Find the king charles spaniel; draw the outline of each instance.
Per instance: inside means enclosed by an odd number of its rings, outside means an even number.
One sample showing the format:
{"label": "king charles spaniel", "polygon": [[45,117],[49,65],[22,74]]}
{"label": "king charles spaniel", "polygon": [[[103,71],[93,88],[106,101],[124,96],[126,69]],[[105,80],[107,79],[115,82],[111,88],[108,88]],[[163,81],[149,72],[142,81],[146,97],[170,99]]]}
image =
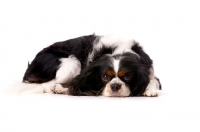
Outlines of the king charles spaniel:
{"label": "king charles spaniel", "polygon": [[145,53],[142,47],[136,41],[127,39],[123,39],[109,35],[105,36],[98,36],[93,34],[93,35],[84,36],[60,42],[57,42],[45,48],[38,53],[34,59],[28,66],[23,78],[23,83],[28,87],[34,84],[41,88],[43,93],[50,93],[65,94],[77,96],[105,96],[114,97],[147,96],[158,96],[158,90],[161,90],[161,85],[159,79],[154,75],[153,62],[147,53]]}

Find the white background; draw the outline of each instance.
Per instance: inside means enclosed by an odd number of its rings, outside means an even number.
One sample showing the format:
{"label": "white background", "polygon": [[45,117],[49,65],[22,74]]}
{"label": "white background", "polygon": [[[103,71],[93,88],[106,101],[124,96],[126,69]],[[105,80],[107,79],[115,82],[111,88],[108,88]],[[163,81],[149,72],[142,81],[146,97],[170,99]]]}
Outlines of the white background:
{"label": "white background", "polygon": [[[90,0],[45,0],[35,0],[31,1],[27,0],[1,0],[0,3],[0,59],[1,63],[0,67],[1,89],[13,81],[21,81],[28,62],[32,60],[38,51],[47,46],[56,42],[94,33],[98,35],[114,34],[128,37],[134,39],[140,43],[153,60],[156,74],[160,78],[165,94],[157,98],[134,98],[124,99],[90,98],[82,97],[78,98],[74,97],[61,97],[56,95],[46,96],[37,95],[8,97],[2,95],[1,113],[3,117],[0,120],[2,130],[7,131],[23,131],[66,130],[73,131],[71,130],[111,131],[122,130],[126,131],[145,130],[171,131],[186,130],[196,131],[200,130],[199,97],[200,87],[199,74],[200,60],[199,62],[200,52],[200,2],[197,0],[190,1],[182,0],[153,0],[149,1],[121,0],[102,0],[98,1]],[[56,118],[56,114],[61,118]],[[54,105],[49,102],[52,101]]]}

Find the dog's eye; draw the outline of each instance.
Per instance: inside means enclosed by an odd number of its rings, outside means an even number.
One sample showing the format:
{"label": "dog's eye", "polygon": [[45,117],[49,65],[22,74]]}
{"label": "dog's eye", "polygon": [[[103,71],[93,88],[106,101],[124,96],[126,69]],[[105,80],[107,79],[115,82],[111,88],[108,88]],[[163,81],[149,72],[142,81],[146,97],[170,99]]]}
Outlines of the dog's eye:
{"label": "dog's eye", "polygon": [[105,73],[102,77],[102,80],[108,82],[106,81],[110,81],[110,77],[106,74]]}
{"label": "dog's eye", "polygon": [[132,76],[130,73],[126,73],[124,77],[125,80],[127,81],[131,80]]}

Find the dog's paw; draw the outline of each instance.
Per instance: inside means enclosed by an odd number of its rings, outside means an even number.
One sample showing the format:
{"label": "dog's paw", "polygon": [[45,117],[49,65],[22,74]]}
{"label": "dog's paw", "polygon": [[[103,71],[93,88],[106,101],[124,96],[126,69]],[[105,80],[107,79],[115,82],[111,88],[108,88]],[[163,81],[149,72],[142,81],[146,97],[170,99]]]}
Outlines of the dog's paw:
{"label": "dog's paw", "polygon": [[157,90],[153,88],[148,88],[150,89],[147,88],[143,94],[144,96],[153,97],[158,96],[158,90]]}
{"label": "dog's paw", "polygon": [[63,86],[59,84],[55,84],[51,89],[54,94],[68,94],[68,88],[64,88]]}

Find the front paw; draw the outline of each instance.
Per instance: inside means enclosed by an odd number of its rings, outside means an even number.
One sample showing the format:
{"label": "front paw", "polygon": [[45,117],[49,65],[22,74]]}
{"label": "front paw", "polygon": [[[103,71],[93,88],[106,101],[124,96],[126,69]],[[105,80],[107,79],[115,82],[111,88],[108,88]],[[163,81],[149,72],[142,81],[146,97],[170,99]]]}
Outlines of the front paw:
{"label": "front paw", "polygon": [[158,90],[151,88],[148,89],[148,87],[143,94],[144,96],[153,97],[158,96]]}
{"label": "front paw", "polygon": [[52,92],[55,94],[68,94],[68,88],[64,88],[63,86],[59,84],[55,84],[53,87],[52,89],[51,87]]}

